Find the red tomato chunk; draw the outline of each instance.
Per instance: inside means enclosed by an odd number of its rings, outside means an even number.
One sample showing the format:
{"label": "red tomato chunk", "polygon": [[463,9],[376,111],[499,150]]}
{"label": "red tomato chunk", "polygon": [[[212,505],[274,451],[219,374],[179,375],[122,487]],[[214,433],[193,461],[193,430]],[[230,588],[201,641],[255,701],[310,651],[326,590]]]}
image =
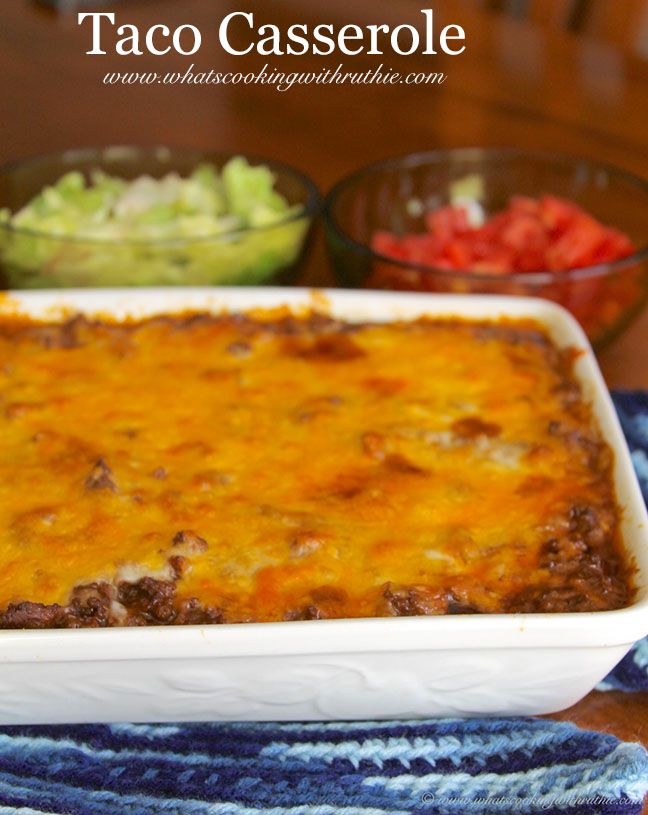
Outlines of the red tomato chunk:
{"label": "red tomato chunk", "polygon": [[387,232],[375,232],[371,247],[378,253],[398,260],[444,270],[471,271],[491,275],[548,271],[562,271],[605,263],[625,258],[635,252],[635,246],[628,236],[616,229],[604,225],[572,202],[550,195],[545,195],[537,199],[521,196],[512,198],[505,210],[494,215],[477,227],[471,226],[467,210],[460,206],[445,206],[430,212],[426,217],[427,233],[410,234],[400,237]]}

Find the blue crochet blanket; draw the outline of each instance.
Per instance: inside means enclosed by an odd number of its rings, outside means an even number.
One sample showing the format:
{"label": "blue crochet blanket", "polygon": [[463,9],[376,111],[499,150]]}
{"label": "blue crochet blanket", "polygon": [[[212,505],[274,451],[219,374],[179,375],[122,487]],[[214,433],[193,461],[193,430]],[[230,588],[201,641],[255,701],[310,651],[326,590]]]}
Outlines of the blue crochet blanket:
{"label": "blue crochet blanket", "polygon": [[[87,725],[60,727],[10,727],[0,730],[0,815],[37,815],[48,812],[70,815],[369,815],[423,814],[428,815],[489,815],[496,813],[573,815],[639,815],[648,787],[648,754],[640,745],[623,743],[609,735],[583,731],[570,724],[541,719],[511,719],[390,722],[279,724]],[[615,402],[632,449],[635,465],[648,498],[648,394],[616,393]],[[648,641],[642,642],[606,680],[605,689],[648,690]]]}

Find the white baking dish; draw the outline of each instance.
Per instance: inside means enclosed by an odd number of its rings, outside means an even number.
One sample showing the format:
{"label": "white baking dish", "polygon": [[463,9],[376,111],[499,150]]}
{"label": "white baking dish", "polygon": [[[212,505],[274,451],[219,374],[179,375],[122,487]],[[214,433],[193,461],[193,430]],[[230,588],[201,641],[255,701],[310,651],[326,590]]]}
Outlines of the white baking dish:
{"label": "white baking dish", "polygon": [[0,723],[35,723],[209,720],[292,720],[538,714],[560,710],[578,701],[623,657],[633,642],[648,633],[648,518],[618,421],[589,344],[573,318],[560,307],[538,299],[329,291],[312,294],[305,290],[249,288],[39,292],[18,293],[0,301],[0,311],[19,309],[35,316],[58,314],[61,309],[125,316],[187,309],[238,310],[257,306],[327,304],[332,314],[348,319],[389,319],[448,314],[476,318],[505,316],[536,318],[546,326],[557,343],[582,349],[575,368],[609,444],[614,450],[617,493],[623,509],[623,538],[638,568],[638,595],[634,606],[618,611],[576,614],[490,615],[287,622],[197,627],[43,631],[0,631]]}

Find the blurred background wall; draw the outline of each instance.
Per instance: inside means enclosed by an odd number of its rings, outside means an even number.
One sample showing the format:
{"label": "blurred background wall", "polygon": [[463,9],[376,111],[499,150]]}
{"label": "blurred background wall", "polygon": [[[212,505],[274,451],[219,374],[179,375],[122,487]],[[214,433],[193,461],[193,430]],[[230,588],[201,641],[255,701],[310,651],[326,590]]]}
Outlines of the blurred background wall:
{"label": "blurred background wall", "polygon": [[583,34],[602,39],[610,43],[648,58],[648,0],[472,0],[472,5],[483,10],[506,15],[519,19],[525,19],[541,25],[561,29],[576,34]]}

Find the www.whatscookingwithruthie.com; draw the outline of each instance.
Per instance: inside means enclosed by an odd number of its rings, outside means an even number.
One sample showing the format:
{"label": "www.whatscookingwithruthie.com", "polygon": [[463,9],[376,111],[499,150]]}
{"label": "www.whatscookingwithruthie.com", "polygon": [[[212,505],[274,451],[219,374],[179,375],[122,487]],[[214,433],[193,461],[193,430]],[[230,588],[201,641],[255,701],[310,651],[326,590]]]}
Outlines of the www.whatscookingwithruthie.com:
{"label": "www.whatscookingwithruthie.com", "polygon": [[103,85],[207,85],[265,85],[274,87],[277,91],[284,92],[296,86],[354,85],[441,85],[447,80],[447,74],[440,72],[421,72],[403,73],[381,65],[365,71],[347,71],[342,63],[334,68],[323,68],[318,71],[290,72],[279,70],[266,64],[259,70],[247,72],[233,71],[200,70],[193,64],[183,72],[109,72],[103,76]]}
{"label": "www.whatscookingwithruthie.com", "polygon": [[550,794],[530,795],[526,797],[500,795],[471,797],[436,794],[428,791],[421,796],[421,803],[447,808],[453,811],[462,812],[461,806],[468,807],[483,806],[485,812],[496,812],[501,809],[504,813],[514,811],[523,803],[525,808],[533,807],[533,811],[540,811],[558,808],[588,807],[599,807],[613,805],[619,807],[626,803],[630,805],[634,802],[608,798],[598,795],[564,795]]}

